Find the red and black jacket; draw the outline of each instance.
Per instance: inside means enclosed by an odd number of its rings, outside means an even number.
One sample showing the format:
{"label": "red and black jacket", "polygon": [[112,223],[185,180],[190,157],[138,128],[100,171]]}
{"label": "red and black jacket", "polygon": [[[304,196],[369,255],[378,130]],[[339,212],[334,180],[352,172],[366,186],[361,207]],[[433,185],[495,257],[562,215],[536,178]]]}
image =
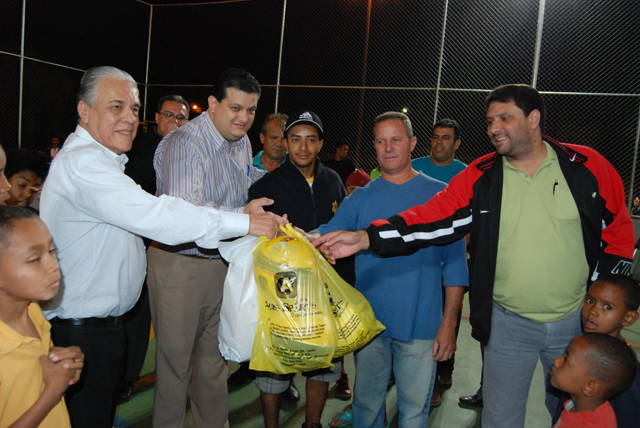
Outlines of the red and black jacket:
{"label": "red and black jacket", "polygon": [[[501,209],[503,175],[502,156],[495,153],[479,158],[452,179],[448,186],[425,204],[408,210],[387,220],[378,220],[371,223],[367,230],[370,242],[370,250],[376,254],[389,256],[410,253],[431,245],[445,245],[462,238],[470,231],[471,235],[469,250],[471,257],[469,264],[470,282],[469,292],[470,302],[470,320],[475,338],[486,346],[490,336],[493,288],[494,284]],[[589,268],[589,280],[595,279],[600,272],[629,274],[634,247],[634,232],[630,216],[624,202],[624,188],[618,173],[607,160],[593,149],[583,146],[562,144],[545,137],[545,141],[556,151],[560,166],[579,211],[582,228],[585,252]]]}

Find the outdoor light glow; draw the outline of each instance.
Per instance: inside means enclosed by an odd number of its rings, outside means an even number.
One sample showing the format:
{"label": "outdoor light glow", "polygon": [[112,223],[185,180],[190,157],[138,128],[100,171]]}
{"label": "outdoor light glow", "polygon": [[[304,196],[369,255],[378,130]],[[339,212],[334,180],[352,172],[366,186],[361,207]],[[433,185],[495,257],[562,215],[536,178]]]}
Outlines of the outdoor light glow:
{"label": "outdoor light glow", "polygon": [[408,111],[408,109],[407,108],[403,108],[402,111],[403,113],[407,113]]}
{"label": "outdoor light glow", "polygon": [[198,109],[198,105],[197,104],[193,104],[192,107],[194,109]]}

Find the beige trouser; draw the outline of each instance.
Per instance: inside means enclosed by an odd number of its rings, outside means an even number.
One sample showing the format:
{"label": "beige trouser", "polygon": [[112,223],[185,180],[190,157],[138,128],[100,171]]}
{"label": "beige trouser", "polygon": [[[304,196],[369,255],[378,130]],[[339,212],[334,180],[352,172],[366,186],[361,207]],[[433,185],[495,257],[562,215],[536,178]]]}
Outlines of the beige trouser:
{"label": "beige trouser", "polygon": [[221,259],[201,259],[174,254],[152,247],[148,251],[148,283],[152,317],[156,340],[156,375],[153,420],[153,428],[187,428],[186,401],[190,381],[191,385],[190,401],[194,427],[228,427],[227,363],[220,354],[218,347],[218,331],[224,279],[228,268]]}

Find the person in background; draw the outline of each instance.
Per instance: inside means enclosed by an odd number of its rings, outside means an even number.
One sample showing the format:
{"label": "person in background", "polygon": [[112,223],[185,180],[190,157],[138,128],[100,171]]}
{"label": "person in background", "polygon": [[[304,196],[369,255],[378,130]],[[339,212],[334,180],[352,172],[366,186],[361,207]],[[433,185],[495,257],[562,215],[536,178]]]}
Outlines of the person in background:
{"label": "person in background", "polygon": [[55,157],[64,144],[64,142],[61,143],[60,139],[57,137],[53,137],[50,142],[48,149],[48,154],[50,158],[50,161],[53,161]]}
{"label": "person in background", "polygon": [[286,153],[283,142],[284,138],[284,125],[288,118],[287,116],[279,113],[273,113],[266,117],[262,125],[260,135],[260,140],[264,149],[257,153],[253,160],[253,166],[259,169],[269,172],[281,165],[284,161]]}
{"label": "person in background", "polygon": [[21,206],[32,210],[37,213],[37,209],[30,207],[42,189],[43,183],[48,173],[49,167],[49,162],[46,156],[39,152],[20,148],[8,150],[6,154],[7,160],[7,165],[5,169],[5,173],[11,186],[9,193],[9,198],[6,202],[7,205]]}
{"label": "person in background", "polygon": [[355,164],[348,156],[349,144],[345,141],[338,141],[335,146],[335,150],[334,157],[324,162],[325,165],[337,172],[344,184],[349,176],[356,168]]}
{"label": "person in background", "polygon": [[347,196],[351,195],[357,189],[365,186],[371,181],[369,175],[365,173],[362,169],[357,169],[351,173],[347,179],[345,186],[346,188]]}
{"label": "person in background", "polygon": [[146,191],[152,195],[156,195],[156,177],[153,165],[153,159],[158,145],[163,138],[188,122],[190,109],[189,104],[181,95],[167,95],[160,98],[155,116],[156,126],[150,125],[146,133],[138,133],[133,142],[132,149],[126,154],[129,159],[125,167],[125,174],[130,177]]}
{"label": "person in background", "polygon": [[5,174],[6,166],[6,154],[1,144],[0,147],[0,205],[6,205],[6,200],[10,198],[9,192],[11,188],[11,184],[8,181]]}

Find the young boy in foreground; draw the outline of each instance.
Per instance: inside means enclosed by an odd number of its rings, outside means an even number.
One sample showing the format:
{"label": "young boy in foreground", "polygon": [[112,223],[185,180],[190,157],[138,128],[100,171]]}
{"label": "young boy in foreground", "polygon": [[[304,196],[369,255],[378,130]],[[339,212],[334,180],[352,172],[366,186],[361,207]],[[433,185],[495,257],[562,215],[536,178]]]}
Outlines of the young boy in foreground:
{"label": "young boy in foreground", "polygon": [[[592,284],[585,297],[582,309],[582,324],[585,333],[601,333],[606,334],[627,343],[621,335],[621,330],[634,324],[639,317],[638,310],[640,303],[640,284],[632,278],[624,275],[603,275]],[[637,370],[631,386],[627,389],[609,400],[616,416],[618,428],[628,428],[637,427],[640,419],[640,364],[636,359]],[[558,419],[563,409],[562,400],[553,419],[554,424]]]}
{"label": "young boy in foreground", "polygon": [[632,382],[635,375],[637,361],[634,354],[623,341],[602,333],[593,333],[578,335],[571,341],[564,356],[556,358],[550,374],[550,383],[555,387],[570,394],[571,399],[565,403],[564,410],[554,428],[575,428],[582,427],[617,428],[616,417],[608,399],[627,389]]}
{"label": "young boy in foreground", "polygon": [[78,347],[64,348],[52,347],[49,325],[36,301],[48,301],[57,294],[60,278],[59,268],[53,241],[46,227],[36,214],[26,208],[1,206],[0,211],[0,428],[11,427],[50,427],[61,428],[70,427],[69,417],[62,397],[68,386],[77,382],[83,365],[84,356]]}

